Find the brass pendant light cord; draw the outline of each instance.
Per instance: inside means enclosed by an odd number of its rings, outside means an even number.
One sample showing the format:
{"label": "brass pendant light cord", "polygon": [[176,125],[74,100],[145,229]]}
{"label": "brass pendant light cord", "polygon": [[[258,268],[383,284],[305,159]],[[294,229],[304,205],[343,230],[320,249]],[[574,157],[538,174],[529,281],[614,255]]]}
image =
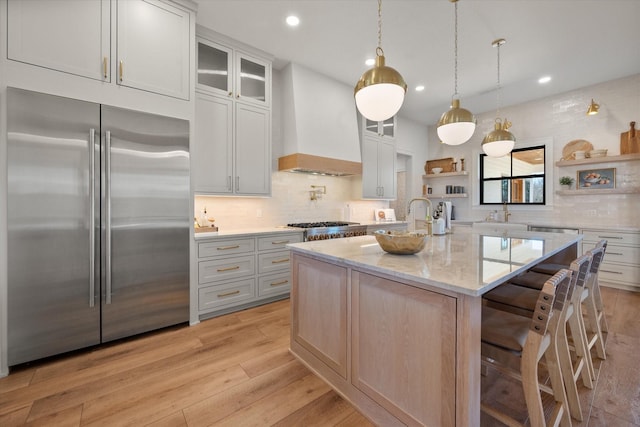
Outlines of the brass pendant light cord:
{"label": "brass pendant light cord", "polygon": [[501,100],[501,93],[500,70],[500,48],[504,41],[499,40],[493,43],[496,43],[497,51],[497,92],[496,96],[497,98],[496,102],[497,106],[496,111],[496,117],[499,117],[500,106]]}
{"label": "brass pendant light cord", "polygon": [[457,0],[454,4],[454,91],[453,98],[456,98],[458,94],[458,5]]}

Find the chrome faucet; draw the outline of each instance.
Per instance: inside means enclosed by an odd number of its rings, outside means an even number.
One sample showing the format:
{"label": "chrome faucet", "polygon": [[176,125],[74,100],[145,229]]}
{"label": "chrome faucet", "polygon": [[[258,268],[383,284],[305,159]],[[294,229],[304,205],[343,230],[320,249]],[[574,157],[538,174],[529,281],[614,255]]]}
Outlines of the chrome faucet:
{"label": "chrome faucet", "polygon": [[503,205],[504,222],[507,223],[510,215],[512,214],[508,211],[508,206],[506,202]]}

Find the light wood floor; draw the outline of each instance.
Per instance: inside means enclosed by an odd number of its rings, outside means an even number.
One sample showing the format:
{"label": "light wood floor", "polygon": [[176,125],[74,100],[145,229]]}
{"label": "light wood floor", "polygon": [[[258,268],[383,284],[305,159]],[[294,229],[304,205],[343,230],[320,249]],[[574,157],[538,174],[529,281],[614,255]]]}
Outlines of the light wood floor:
{"label": "light wood floor", "polygon": [[[288,353],[289,333],[289,301],[282,301],[206,321],[192,327],[178,327],[105,346],[19,367],[13,370],[9,376],[0,380],[0,427],[28,425],[57,426],[101,425],[114,426],[205,426],[209,425],[240,426],[372,426],[360,414],[299,363]],[[608,359],[600,366],[597,385],[594,391],[583,389],[582,397],[589,413],[588,422],[576,425],[593,427],[608,426],[640,426],[640,294],[604,289],[603,293],[611,331],[607,346]],[[511,392],[496,386],[488,387],[485,381],[487,392],[499,396]],[[498,425],[483,417],[483,426]],[[509,400],[518,409],[513,395]]]}

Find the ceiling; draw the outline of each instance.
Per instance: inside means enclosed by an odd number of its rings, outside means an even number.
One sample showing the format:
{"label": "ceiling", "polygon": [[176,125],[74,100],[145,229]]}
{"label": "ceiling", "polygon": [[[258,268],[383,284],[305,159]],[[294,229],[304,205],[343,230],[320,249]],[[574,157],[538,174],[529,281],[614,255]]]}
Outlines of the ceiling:
{"label": "ceiling", "polygon": [[[458,88],[462,106],[477,114],[495,110],[497,103],[497,51],[491,45],[496,38],[505,38],[508,42],[500,48],[501,106],[507,106],[634,74],[640,73],[640,0],[458,0]],[[377,0],[198,0],[197,23],[274,55],[274,68],[280,69],[289,62],[296,62],[352,86],[369,67],[364,64],[365,59],[374,57],[377,44]],[[426,125],[435,124],[442,113],[448,109],[454,89],[454,4],[447,0],[383,0],[382,5],[382,42],[387,64],[400,72],[409,86],[400,115]],[[288,13],[297,15],[301,22],[297,28],[288,27],[284,21]],[[536,82],[541,76],[551,76],[551,81],[544,86]],[[425,85],[425,90],[419,93],[413,89],[418,85]]]}

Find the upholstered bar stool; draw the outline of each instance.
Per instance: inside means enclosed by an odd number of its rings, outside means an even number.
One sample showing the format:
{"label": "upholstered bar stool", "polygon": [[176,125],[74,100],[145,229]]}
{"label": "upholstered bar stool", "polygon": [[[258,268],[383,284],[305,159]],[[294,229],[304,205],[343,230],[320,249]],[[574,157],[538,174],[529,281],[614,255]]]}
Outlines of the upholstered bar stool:
{"label": "upholstered bar stool", "polygon": [[[481,350],[483,366],[496,369],[498,373],[507,375],[522,382],[529,422],[532,427],[543,427],[551,425],[571,426],[571,422],[567,409],[567,400],[560,370],[557,342],[551,337],[558,334],[558,328],[565,326],[563,320],[567,294],[572,274],[570,270],[562,270],[547,280],[538,295],[535,309],[532,316],[528,318],[486,306],[482,306],[482,322],[481,329],[482,339]],[[510,426],[518,426],[522,424],[496,408],[482,402],[481,407],[483,412]],[[555,403],[548,423],[545,417],[540,391],[553,395]],[[551,387],[541,384],[538,377],[538,366],[543,358],[551,380]]]}
{"label": "upholstered bar stool", "polygon": [[[578,392],[577,380],[581,377],[584,385],[589,389],[593,389],[593,369],[591,357],[587,349],[587,340],[580,310],[575,308],[581,306],[580,298],[589,272],[592,256],[588,253],[580,257],[571,263],[570,268],[573,273],[571,282],[568,288],[566,308],[563,314],[562,326],[558,330],[558,335],[553,337],[557,341],[560,366],[565,384],[569,409],[572,417],[579,421],[583,420],[582,412]],[[531,314],[535,306],[540,291],[533,289],[507,283],[486,294],[485,303],[492,307],[518,314],[527,313]],[[572,337],[575,354],[575,363],[572,359],[567,334],[567,325]],[[541,275],[539,276],[548,278],[551,276]]]}

